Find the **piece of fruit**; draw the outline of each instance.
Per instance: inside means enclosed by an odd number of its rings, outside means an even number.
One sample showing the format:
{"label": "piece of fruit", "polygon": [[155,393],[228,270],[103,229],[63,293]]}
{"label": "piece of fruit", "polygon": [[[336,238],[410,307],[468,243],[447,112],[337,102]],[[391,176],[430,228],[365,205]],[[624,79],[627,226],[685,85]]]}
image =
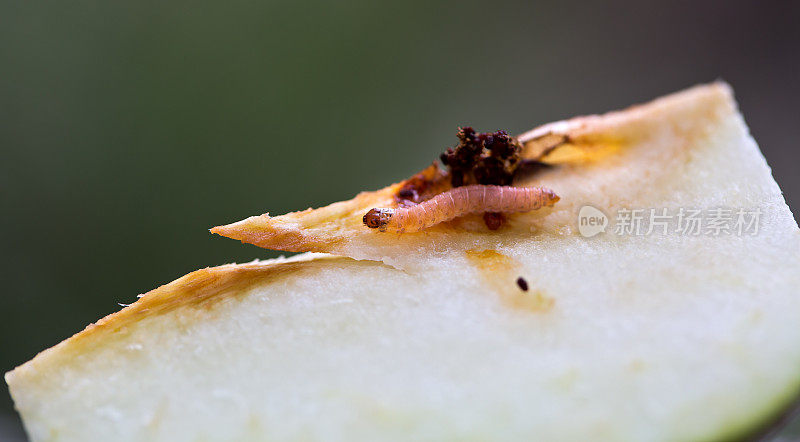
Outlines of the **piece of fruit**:
{"label": "piece of fruit", "polygon": [[[8,373],[5,380],[33,440],[431,440],[719,440],[745,436],[772,422],[800,393],[800,232],[736,107],[728,85],[715,82],[619,112],[549,124],[520,137],[527,157],[554,164],[514,184],[552,188],[562,199],[553,208],[509,216],[499,230],[490,231],[478,214],[415,233],[398,235],[366,228],[361,219],[370,208],[391,205],[404,182],[323,208],[274,217],[264,215],[214,229],[218,233],[275,250],[326,252],[342,256],[304,254],[293,258],[199,270],[154,291]],[[700,208],[705,223],[696,235],[677,224],[634,231],[622,214],[673,215]],[[588,238],[580,234],[578,215],[587,204],[593,217],[607,217],[605,229]],[[721,211],[730,210],[729,232],[708,231]],[[755,226],[736,232],[737,213],[758,214]],[[436,187],[440,173],[430,168],[416,178]]]}

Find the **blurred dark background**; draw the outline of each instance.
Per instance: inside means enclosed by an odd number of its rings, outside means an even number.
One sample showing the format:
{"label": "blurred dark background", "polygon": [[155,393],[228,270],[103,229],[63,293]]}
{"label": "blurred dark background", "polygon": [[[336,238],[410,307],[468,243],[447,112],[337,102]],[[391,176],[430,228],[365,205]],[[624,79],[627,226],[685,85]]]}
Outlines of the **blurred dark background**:
{"label": "blurred dark background", "polygon": [[[403,2],[153,1],[41,0],[0,3],[0,234],[3,246],[0,255],[0,372],[7,371],[150,289],[204,266],[271,257],[278,254],[208,234],[207,228],[268,211],[278,214],[348,198],[361,190],[383,187],[423,168],[454,141],[457,125],[519,133],[548,121],[618,108],[720,77],[731,83],[746,119],[795,213],[800,207],[800,150],[800,7],[797,2],[568,2],[472,3]],[[22,437],[20,425],[5,387],[0,395],[0,440]]]}

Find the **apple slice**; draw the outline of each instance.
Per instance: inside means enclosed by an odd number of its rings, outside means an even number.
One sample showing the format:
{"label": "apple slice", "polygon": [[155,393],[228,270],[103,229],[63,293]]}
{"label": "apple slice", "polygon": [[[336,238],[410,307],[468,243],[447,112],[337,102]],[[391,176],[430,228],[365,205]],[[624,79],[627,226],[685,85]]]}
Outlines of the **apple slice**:
{"label": "apple slice", "polygon": [[[202,269],[143,295],[140,300],[40,354],[5,377],[32,440],[406,440],[410,439],[541,440],[700,440],[744,437],[773,421],[800,394],[800,231],[736,107],[729,86],[714,82],[619,112],[549,124],[520,137],[527,156],[553,165],[514,184],[551,187],[562,199],[553,208],[509,216],[500,230],[489,231],[478,216],[464,217],[418,233],[401,235],[365,228],[361,218],[371,207],[391,205],[404,182],[319,209],[272,217],[262,214],[212,231],[267,248],[337,254],[303,254],[292,258]],[[702,224],[698,232],[682,229],[689,214],[700,210]],[[429,169],[415,179],[438,184],[436,169]],[[628,220],[644,215],[640,231]],[[714,231],[727,220],[727,230]],[[749,215],[747,226],[736,222]]]}

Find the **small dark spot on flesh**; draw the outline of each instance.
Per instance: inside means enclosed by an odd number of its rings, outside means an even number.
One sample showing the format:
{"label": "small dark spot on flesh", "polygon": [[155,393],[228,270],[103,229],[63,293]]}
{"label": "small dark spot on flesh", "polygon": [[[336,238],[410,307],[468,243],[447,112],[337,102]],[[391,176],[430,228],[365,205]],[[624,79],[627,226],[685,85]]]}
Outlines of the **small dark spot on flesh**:
{"label": "small dark spot on flesh", "polygon": [[516,280],[516,282],[517,284],[522,291],[528,291],[529,287],[527,282],[524,278],[520,277]]}

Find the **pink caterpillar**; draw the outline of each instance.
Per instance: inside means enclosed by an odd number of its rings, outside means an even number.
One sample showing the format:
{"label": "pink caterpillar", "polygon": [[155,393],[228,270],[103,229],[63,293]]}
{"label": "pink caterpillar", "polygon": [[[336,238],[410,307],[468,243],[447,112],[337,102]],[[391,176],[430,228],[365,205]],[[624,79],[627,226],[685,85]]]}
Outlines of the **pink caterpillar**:
{"label": "pink caterpillar", "polygon": [[381,231],[417,232],[460,216],[472,213],[497,212],[505,213],[526,212],[555,204],[560,198],[551,190],[546,188],[485,185],[470,185],[452,189],[411,207],[392,208],[372,208],[363,218],[364,224],[370,228],[377,228]]}

